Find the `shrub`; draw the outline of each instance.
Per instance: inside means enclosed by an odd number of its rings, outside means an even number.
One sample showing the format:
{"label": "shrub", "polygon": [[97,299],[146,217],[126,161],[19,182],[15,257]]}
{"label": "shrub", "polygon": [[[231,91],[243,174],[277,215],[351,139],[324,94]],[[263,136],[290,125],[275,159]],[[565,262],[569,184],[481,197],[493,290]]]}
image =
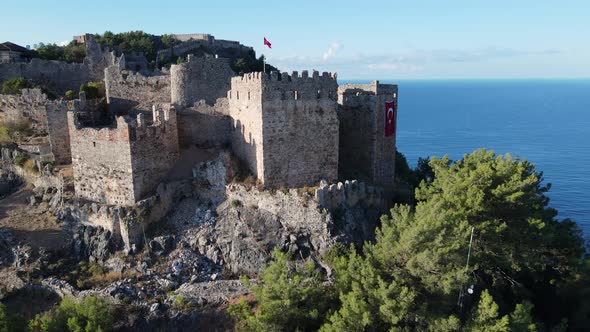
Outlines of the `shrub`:
{"label": "shrub", "polygon": [[241,201],[236,199],[235,199],[231,201],[231,205],[234,207],[238,207],[241,206]]}
{"label": "shrub", "polygon": [[68,100],[72,100],[76,99],[77,96],[76,95],[74,91],[70,90],[67,90],[65,94],[65,98]]}
{"label": "shrub", "polygon": [[26,154],[18,152],[14,160],[15,164],[19,166],[23,167],[25,163],[29,158]]}
{"label": "shrub", "polygon": [[18,78],[12,78],[2,83],[2,93],[5,94],[20,95],[22,89],[31,88],[34,86],[27,80],[21,77],[16,77]]}
{"label": "shrub", "polygon": [[29,120],[23,120],[16,122],[8,122],[0,125],[0,143],[17,142],[23,138],[32,135],[32,129],[31,124]]}
{"label": "shrub", "polygon": [[0,303],[0,332],[23,331],[25,331],[26,323],[18,316],[10,314],[4,304]]}
{"label": "shrub", "polygon": [[109,303],[105,300],[95,296],[89,296],[79,301],[67,297],[63,299],[59,306],[55,311],[42,315],[37,315],[34,319],[29,322],[29,330],[36,332],[79,331],[93,332],[94,331],[106,331],[111,330],[113,323],[113,314]]}
{"label": "shrub", "polygon": [[101,98],[105,96],[105,91],[104,84],[101,82],[89,82],[86,84],[82,84],[80,88],[80,92],[85,92],[87,100],[88,99],[96,99]]}
{"label": "shrub", "polygon": [[37,163],[32,159],[28,159],[24,162],[23,167],[23,168],[31,173],[36,174],[40,173],[39,172],[39,168],[38,170]]}

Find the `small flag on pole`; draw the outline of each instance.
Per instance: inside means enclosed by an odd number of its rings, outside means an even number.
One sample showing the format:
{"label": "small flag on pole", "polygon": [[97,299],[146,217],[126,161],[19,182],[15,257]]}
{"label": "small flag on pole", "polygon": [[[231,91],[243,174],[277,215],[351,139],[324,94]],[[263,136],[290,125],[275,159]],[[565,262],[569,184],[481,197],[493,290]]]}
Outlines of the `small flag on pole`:
{"label": "small flag on pole", "polygon": [[271,44],[264,36],[264,45],[267,46],[269,47],[267,48],[272,48],[271,45]]}
{"label": "small flag on pole", "polygon": [[396,125],[395,121],[396,117],[396,105],[394,101],[390,101],[385,103],[385,137],[392,136],[395,134],[395,129]]}

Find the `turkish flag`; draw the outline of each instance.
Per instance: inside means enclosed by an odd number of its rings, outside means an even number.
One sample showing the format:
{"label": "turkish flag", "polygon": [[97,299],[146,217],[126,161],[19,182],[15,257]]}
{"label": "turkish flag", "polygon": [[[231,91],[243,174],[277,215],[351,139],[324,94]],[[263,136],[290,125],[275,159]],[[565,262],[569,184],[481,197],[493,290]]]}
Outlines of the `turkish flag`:
{"label": "turkish flag", "polygon": [[272,48],[271,45],[271,44],[264,36],[264,45],[270,47],[268,48]]}
{"label": "turkish flag", "polygon": [[394,101],[390,101],[385,103],[385,135],[386,137],[395,135],[396,125],[396,111],[397,113],[396,105]]}

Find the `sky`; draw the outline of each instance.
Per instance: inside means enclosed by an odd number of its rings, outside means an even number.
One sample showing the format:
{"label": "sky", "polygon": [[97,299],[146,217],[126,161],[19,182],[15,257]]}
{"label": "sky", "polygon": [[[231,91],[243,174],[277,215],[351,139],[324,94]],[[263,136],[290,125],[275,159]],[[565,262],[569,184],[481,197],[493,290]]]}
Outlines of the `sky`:
{"label": "sky", "polygon": [[[220,39],[236,40],[253,47],[259,56],[262,52],[270,62],[282,71],[313,69],[338,73],[339,80],[367,79],[393,80],[397,79],[590,78],[590,1],[471,0],[337,1],[328,0],[268,1],[249,0],[243,1],[167,1],[163,0],[123,1],[60,1],[38,0],[16,1],[0,0],[0,42],[11,41],[24,46],[44,42],[60,43],[71,40],[72,36],[85,33],[119,32],[139,30],[154,34],[179,33],[209,33]],[[263,36],[272,43],[272,49],[264,48]]]}

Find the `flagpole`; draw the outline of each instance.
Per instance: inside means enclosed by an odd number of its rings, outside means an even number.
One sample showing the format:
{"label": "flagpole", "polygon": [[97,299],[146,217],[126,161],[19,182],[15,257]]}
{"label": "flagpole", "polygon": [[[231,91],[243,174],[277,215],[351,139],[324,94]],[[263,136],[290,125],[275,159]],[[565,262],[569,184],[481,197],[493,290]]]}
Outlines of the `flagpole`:
{"label": "flagpole", "polygon": [[265,68],[265,57],[263,54],[263,72],[266,73]]}

